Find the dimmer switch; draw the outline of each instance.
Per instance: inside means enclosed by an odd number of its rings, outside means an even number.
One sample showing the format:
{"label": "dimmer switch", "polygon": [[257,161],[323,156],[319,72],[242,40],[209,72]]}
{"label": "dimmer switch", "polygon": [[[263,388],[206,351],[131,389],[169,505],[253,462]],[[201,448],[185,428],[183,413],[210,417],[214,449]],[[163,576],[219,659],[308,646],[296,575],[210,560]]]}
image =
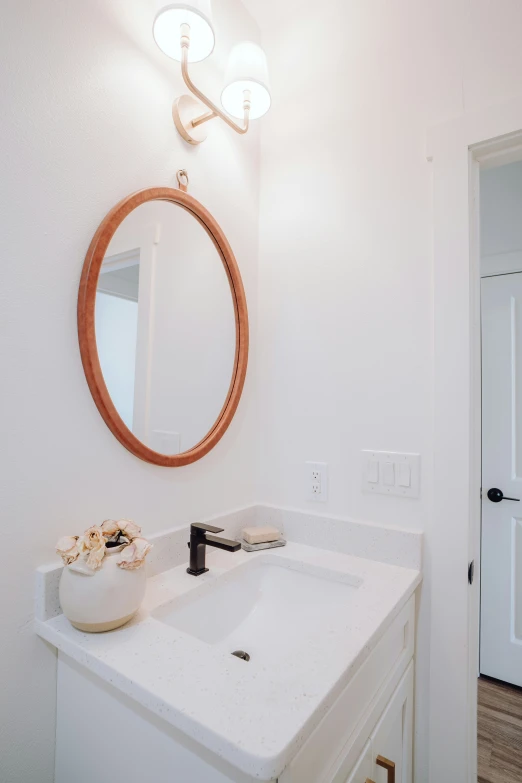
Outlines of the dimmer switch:
{"label": "dimmer switch", "polygon": [[408,463],[404,462],[398,464],[398,475],[397,482],[400,487],[410,487],[411,481],[411,472],[410,467]]}
{"label": "dimmer switch", "polygon": [[369,459],[367,466],[367,481],[371,483],[375,484],[379,482],[379,461],[374,459]]}
{"label": "dimmer switch", "polygon": [[383,468],[383,483],[387,486],[395,486],[395,468],[393,462],[385,462]]}

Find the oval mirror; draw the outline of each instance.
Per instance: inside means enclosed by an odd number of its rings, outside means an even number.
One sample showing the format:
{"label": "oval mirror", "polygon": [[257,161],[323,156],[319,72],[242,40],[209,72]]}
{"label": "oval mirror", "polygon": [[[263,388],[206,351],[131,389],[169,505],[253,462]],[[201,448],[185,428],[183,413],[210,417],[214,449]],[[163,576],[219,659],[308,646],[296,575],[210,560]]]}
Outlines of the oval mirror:
{"label": "oval mirror", "polygon": [[181,466],[201,458],[220,440],[233,417],[244,385],[248,353],[248,322],[246,300],[239,270],[231,249],[218,224],[199,202],[182,190],[158,188],[141,191],[123,200],[109,213],[94,236],[84,264],[78,303],[78,326],[82,361],[92,396],[107,425],[125,447],[144,460],[163,466]]}

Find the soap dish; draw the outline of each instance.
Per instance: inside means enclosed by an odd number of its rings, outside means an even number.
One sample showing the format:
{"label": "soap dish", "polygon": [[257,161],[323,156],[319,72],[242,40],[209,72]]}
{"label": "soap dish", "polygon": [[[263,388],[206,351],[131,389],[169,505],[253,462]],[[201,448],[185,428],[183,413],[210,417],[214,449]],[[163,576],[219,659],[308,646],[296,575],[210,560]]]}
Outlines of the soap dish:
{"label": "soap dish", "polygon": [[241,538],[236,539],[241,543],[242,549],[248,552],[253,552],[255,551],[279,547],[286,545],[286,540],[281,538],[275,541],[256,544],[251,544],[247,542]]}

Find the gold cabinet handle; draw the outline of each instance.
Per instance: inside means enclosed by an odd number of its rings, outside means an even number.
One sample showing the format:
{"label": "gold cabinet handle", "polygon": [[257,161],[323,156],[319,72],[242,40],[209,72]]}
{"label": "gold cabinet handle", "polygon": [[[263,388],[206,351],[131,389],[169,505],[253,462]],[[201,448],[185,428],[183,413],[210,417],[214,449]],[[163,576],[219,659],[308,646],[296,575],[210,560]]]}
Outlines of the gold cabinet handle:
{"label": "gold cabinet handle", "polygon": [[381,767],[387,770],[387,783],[395,783],[395,763],[384,757],[379,755],[376,760],[376,764]]}
{"label": "gold cabinet handle", "polygon": [[368,778],[367,778],[365,782],[366,783],[375,783],[375,782]]}

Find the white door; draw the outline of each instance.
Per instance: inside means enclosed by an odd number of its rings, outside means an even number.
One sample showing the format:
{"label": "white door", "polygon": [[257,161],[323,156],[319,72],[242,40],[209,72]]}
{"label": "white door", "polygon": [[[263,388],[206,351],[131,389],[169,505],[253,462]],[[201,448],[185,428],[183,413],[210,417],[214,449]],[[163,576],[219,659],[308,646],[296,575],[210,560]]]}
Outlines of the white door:
{"label": "white door", "polygon": [[397,783],[412,783],[412,755],[413,733],[412,729],[413,703],[413,680],[414,668],[412,662],[401,680],[376,727],[371,737],[371,743],[374,765],[370,783],[388,783],[393,780]]}
{"label": "white door", "polygon": [[522,272],[482,279],[482,527],[480,668],[482,674],[522,686],[522,501],[522,420]]}

